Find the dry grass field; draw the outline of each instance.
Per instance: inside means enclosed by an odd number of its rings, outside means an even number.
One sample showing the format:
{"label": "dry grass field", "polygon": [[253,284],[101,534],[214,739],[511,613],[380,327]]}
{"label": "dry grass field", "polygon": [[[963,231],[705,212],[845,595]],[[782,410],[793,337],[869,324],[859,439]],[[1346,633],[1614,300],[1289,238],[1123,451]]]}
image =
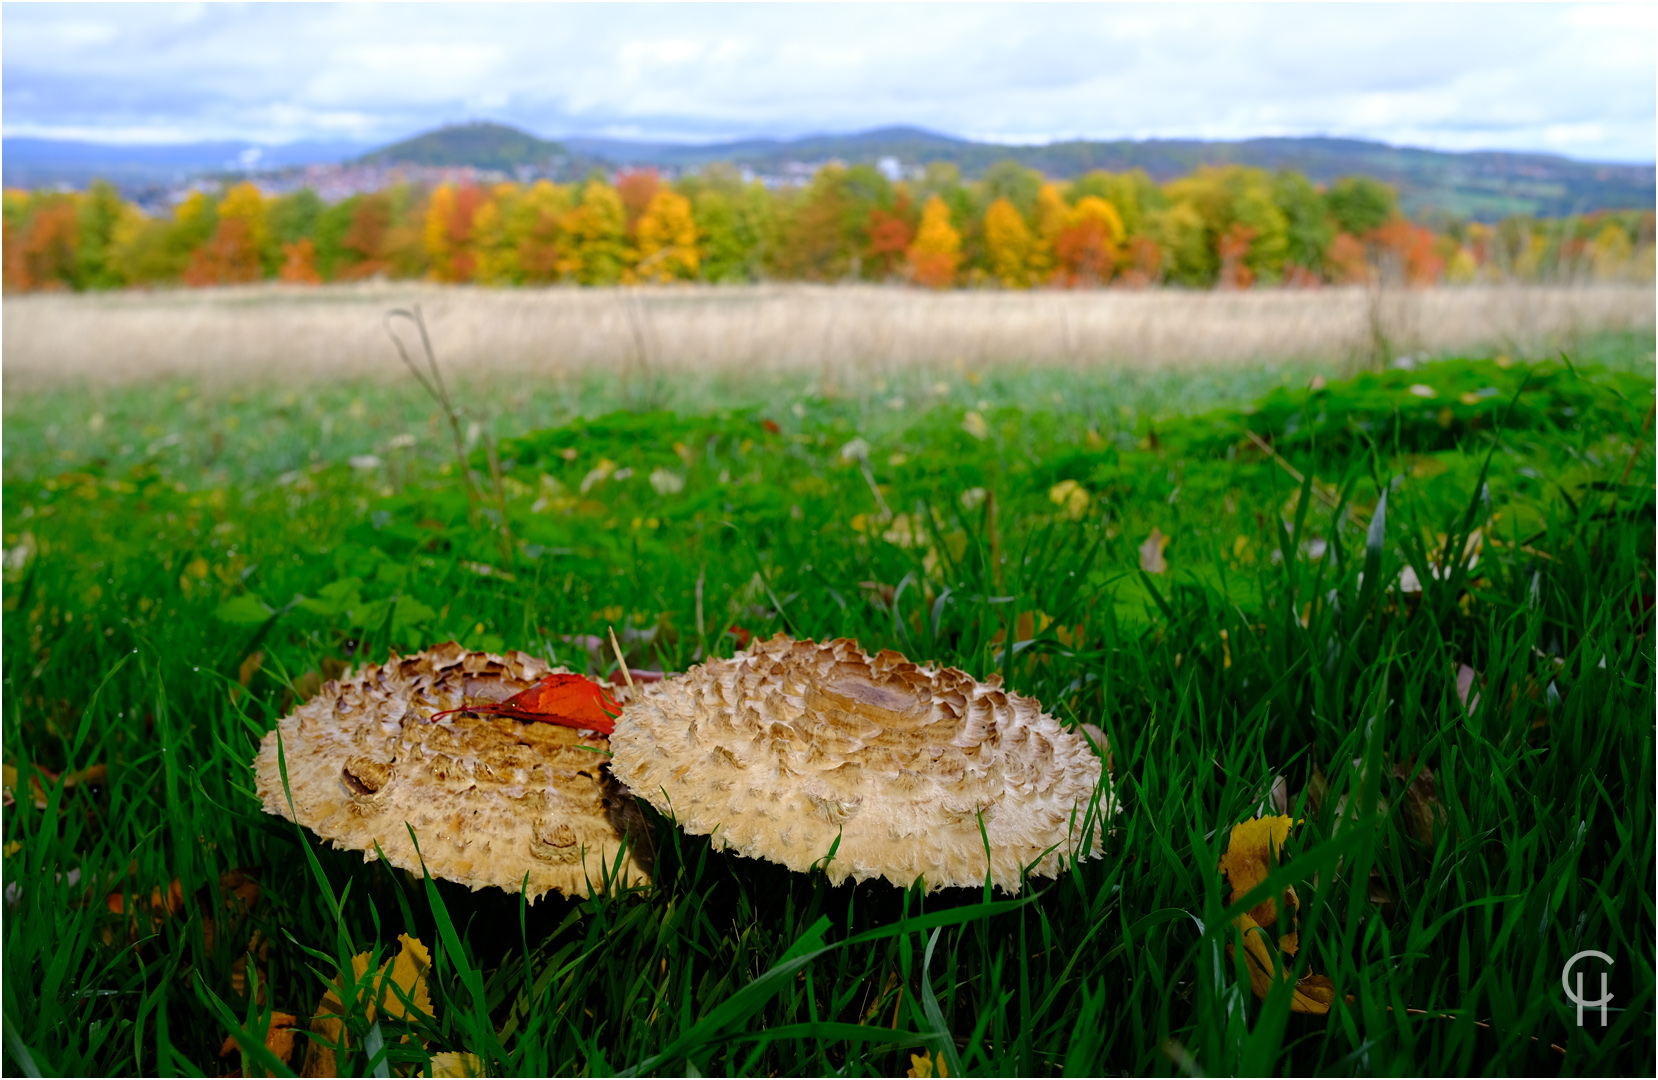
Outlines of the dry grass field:
{"label": "dry grass field", "polygon": [[186,377],[208,384],[404,376],[381,326],[386,310],[417,304],[424,310],[438,353],[451,373],[536,377],[606,370],[726,376],[804,374],[842,385],[903,370],[987,370],[1000,365],[1119,370],[1230,366],[1260,360],[1362,363],[1384,350],[1396,354],[1495,346],[1536,354],[1599,331],[1650,329],[1655,323],[1652,285],[1444,287],[1418,290],[1342,288],[1250,291],[928,292],[896,287],[830,286],[681,287],[607,290],[566,288],[505,290],[377,282],[320,288],[269,287],[8,297],[3,302],[3,373],[8,394],[83,381],[116,384],[160,376]]}

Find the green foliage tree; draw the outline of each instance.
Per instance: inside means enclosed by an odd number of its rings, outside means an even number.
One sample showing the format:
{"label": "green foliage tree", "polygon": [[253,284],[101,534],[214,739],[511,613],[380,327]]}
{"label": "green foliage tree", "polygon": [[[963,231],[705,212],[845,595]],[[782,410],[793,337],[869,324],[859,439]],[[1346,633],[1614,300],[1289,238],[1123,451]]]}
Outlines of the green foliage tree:
{"label": "green foliage tree", "polygon": [[315,245],[315,268],[325,281],[337,280],[342,270],[357,257],[345,248],[345,242],[358,206],[365,196],[354,195],[320,211],[316,219],[312,238]]}
{"label": "green foliage tree", "polygon": [[106,289],[121,286],[125,280],[111,261],[111,249],[115,232],[127,207],[112,184],[101,180],[94,182],[80,201],[78,209],[78,225],[79,243],[76,255],[76,286],[85,289]]}
{"label": "green foliage tree", "polygon": [[981,200],[986,204],[986,211],[999,199],[1005,199],[1021,216],[1028,225],[1035,220],[1039,195],[1044,181],[1042,174],[1013,160],[1003,160],[987,169],[981,181]]}
{"label": "green foliage tree", "polygon": [[1397,213],[1397,193],[1393,187],[1370,177],[1355,176],[1340,178],[1331,184],[1324,199],[1338,230],[1360,237],[1380,227]]}
{"label": "green foliage tree", "polygon": [[268,250],[266,254],[267,266],[273,268],[281,265],[287,245],[296,244],[303,239],[313,238],[320,218],[325,208],[321,198],[310,188],[303,189],[272,199],[267,210],[269,238]]}
{"label": "green foliage tree", "polygon": [[1285,170],[1274,175],[1272,182],[1272,199],[1286,223],[1284,263],[1321,275],[1324,268],[1324,255],[1334,238],[1335,230],[1323,197],[1303,174]]}

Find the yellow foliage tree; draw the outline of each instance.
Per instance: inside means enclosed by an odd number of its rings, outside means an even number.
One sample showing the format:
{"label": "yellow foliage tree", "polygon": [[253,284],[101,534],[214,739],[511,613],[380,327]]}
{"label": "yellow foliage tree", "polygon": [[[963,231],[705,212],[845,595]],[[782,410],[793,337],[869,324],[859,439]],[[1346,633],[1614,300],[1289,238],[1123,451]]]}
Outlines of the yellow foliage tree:
{"label": "yellow foliage tree", "polygon": [[985,219],[985,240],[992,271],[1007,288],[1027,288],[1032,282],[1032,256],[1035,251],[1035,240],[1023,217],[1006,197],[995,200],[988,208]]}
{"label": "yellow foliage tree", "polygon": [[231,187],[218,205],[218,217],[220,222],[238,220],[244,223],[248,242],[255,252],[263,252],[269,242],[269,232],[266,201],[256,186],[246,181]]}
{"label": "yellow foliage tree", "polygon": [[426,212],[422,236],[423,245],[432,265],[432,275],[439,280],[450,280],[448,269],[452,264],[453,248],[450,236],[450,223],[454,215],[456,206],[455,191],[452,185],[443,183],[433,190]]}
{"label": "yellow foliage tree", "polygon": [[531,283],[544,283],[559,280],[560,248],[567,240],[562,234],[562,222],[571,210],[571,197],[568,189],[543,179],[538,181],[504,209],[504,243],[510,246],[515,254],[520,280]]}
{"label": "yellow foliage tree", "polygon": [[919,284],[933,288],[946,288],[954,283],[961,255],[961,238],[959,232],[951,225],[949,208],[938,195],[932,195],[923,206],[921,222],[914,241],[908,249],[907,256],[913,279]]}
{"label": "yellow foliage tree", "polygon": [[699,267],[698,238],[690,201],[682,195],[668,188],[661,188],[651,198],[637,225],[638,262],[636,272],[640,279],[666,282],[681,278],[695,278]]}
{"label": "yellow foliage tree", "polygon": [[507,236],[506,220],[519,196],[517,185],[502,182],[490,190],[489,197],[477,210],[472,221],[472,244],[476,260],[474,277],[480,284],[509,285],[519,282],[518,252]]}
{"label": "yellow foliage tree", "polygon": [[570,241],[560,254],[559,271],[585,285],[615,284],[621,280],[625,266],[626,244],[626,216],[624,206],[616,189],[595,178],[584,187],[580,204],[566,216],[563,231]]}

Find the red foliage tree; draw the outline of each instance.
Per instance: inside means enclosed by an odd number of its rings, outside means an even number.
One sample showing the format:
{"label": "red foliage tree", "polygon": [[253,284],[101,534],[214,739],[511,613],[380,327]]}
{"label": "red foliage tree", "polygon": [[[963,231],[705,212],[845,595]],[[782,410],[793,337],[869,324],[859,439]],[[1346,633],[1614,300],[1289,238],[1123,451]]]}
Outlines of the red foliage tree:
{"label": "red foliage tree", "polygon": [[915,227],[911,220],[914,216],[908,191],[900,191],[891,212],[877,207],[871,209],[868,218],[868,257],[883,277],[891,277],[896,273],[915,237]]}
{"label": "red foliage tree", "polygon": [[213,237],[192,252],[190,261],[183,274],[185,284],[195,287],[251,283],[263,279],[263,267],[247,221],[237,216],[219,219]]}
{"label": "red foliage tree", "polygon": [[1257,231],[1251,227],[1240,222],[1234,224],[1217,240],[1217,252],[1221,261],[1216,288],[1246,289],[1254,282],[1254,274],[1245,260]]}
{"label": "red foliage tree", "polygon": [[377,193],[361,198],[354,210],[350,224],[341,242],[341,247],[353,256],[353,262],[336,275],[343,280],[356,280],[370,277],[387,271],[386,250],[387,236],[391,226],[391,209],[385,197]]}

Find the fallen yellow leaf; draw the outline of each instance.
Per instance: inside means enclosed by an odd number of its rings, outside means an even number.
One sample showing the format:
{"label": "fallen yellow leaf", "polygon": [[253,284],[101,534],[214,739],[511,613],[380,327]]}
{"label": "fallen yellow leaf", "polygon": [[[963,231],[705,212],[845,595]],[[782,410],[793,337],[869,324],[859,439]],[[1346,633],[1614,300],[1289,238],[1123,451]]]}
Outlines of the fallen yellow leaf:
{"label": "fallen yellow leaf", "polygon": [[[1299,901],[1293,888],[1286,888],[1281,896],[1288,910],[1289,931],[1279,937],[1275,950],[1270,934],[1278,922],[1278,903],[1271,896],[1232,920],[1241,935],[1252,991],[1263,1000],[1277,978],[1289,978],[1299,943],[1296,927]],[[1286,815],[1274,815],[1240,823],[1234,827],[1219,865],[1230,885],[1228,904],[1256,888],[1271,872],[1294,821]],[[1292,1011],[1314,1015],[1326,1015],[1334,998],[1333,982],[1326,976],[1310,974],[1296,982],[1291,1006]]]}
{"label": "fallen yellow leaf", "polygon": [[483,1063],[477,1055],[469,1053],[443,1052],[432,1055],[430,1068],[427,1075],[433,1078],[447,1078],[480,1077],[484,1075]]}
{"label": "fallen yellow leaf", "polygon": [[[431,963],[429,952],[419,939],[399,934],[401,948],[397,955],[381,964],[372,979],[363,979],[373,956],[369,951],[352,957],[353,976],[358,988],[358,1002],[366,1019],[373,1022],[378,1012],[395,1019],[407,1019],[413,1016],[434,1017],[425,977]],[[331,989],[324,995],[310,1029],[317,1037],[308,1051],[303,1075],[310,1077],[337,1076],[335,1045],[345,1045],[344,1017],[345,1009],[340,995]],[[403,1003],[406,996],[413,1009]]]}
{"label": "fallen yellow leaf", "polygon": [[911,1054],[912,1066],[907,1072],[905,1076],[915,1078],[948,1077],[944,1056],[941,1051],[935,1059],[924,1054],[919,1055]]}

